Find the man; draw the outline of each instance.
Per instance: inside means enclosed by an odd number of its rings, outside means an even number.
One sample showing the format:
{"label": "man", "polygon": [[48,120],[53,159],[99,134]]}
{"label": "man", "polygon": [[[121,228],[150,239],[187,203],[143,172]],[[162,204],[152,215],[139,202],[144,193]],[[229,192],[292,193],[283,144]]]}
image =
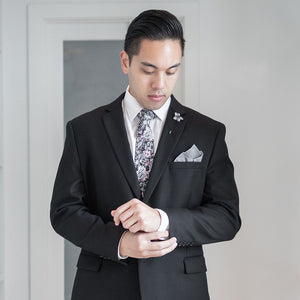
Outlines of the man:
{"label": "man", "polygon": [[51,223],[58,233],[82,249],[78,262],[72,297],[73,300],[120,299],[126,300],[209,299],[202,245],[232,239],[240,227],[237,191],[233,175],[233,167],[229,158],[225,142],[225,128],[222,124],[181,105],[172,94],[178,75],[184,48],[183,29],[176,17],[166,11],[150,10],[142,13],[131,22],[126,35],[124,50],[120,53],[122,70],[128,75],[129,85],[127,91],[112,103],[78,117],[68,123],[64,150],[56,178],[51,205]]}

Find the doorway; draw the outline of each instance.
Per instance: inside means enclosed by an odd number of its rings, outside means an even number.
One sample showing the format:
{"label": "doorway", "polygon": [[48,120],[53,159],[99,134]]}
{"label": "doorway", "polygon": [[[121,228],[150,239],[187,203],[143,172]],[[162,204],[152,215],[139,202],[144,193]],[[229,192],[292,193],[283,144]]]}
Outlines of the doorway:
{"label": "doorway", "polygon": [[[103,105],[110,103],[126,90],[128,83],[127,76],[123,74],[120,64],[119,54],[123,47],[123,40],[117,40],[111,41],[107,40],[100,40],[96,41],[64,41],[63,46],[64,74],[64,126],[70,120],[79,115]],[[80,249],[65,239],[64,249],[65,267],[65,300],[70,300],[76,269],[77,260],[80,252]]]}

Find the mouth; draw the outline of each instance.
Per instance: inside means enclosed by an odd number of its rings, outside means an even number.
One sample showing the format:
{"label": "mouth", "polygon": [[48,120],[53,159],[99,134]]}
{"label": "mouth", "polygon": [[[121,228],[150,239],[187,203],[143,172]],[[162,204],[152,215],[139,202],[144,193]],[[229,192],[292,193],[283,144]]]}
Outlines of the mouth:
{"label": "mouth", "polygon": [[153,101],[161,101],[164,97],[164,95],[159,95],[151,94],[153,95],[148,95],[149,98]]}

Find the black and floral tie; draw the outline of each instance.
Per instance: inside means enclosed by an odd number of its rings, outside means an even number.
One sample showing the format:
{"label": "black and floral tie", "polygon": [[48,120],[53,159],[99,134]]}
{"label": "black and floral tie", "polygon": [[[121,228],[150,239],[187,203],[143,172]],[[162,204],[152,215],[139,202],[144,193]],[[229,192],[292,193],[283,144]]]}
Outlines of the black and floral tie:
{"label": "black and floral tie", "polygon": [[139,122],[137,128],[136,138],[135,155],[134,162],[138,180],[140,185],[140,189],[143,197],[148,182],[149,176],[152,166],[154,155],[154,140],[150,126],[150,121],[156,117],[155,113],[151,110],[146,109],[142,109],[138,114]]}

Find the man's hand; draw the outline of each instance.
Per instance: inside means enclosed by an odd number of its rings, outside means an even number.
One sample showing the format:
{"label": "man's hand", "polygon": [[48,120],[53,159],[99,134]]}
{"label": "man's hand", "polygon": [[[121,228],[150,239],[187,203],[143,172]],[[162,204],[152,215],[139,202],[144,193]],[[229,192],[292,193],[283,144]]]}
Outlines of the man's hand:
{"label": "man's hand", "polygon": [[139,231],[149,232],[153,232],[157,231],[160,225],[161,219],[159,212],[155,209],[152,208],[141,201],[137,199],[132,199],[111,212],[112,217],[113,216],[116,227],[121,221],[123,228],[128,229],[130,232],[135,233]]}
{"label": "man's hand", "polygon": [[170,235],[168,231],[155,232],[149,233],[138,232],[140,233],[132,233],[128,231],[123,234],[123,235],[120,241],[120,245],[119,252],[121,256],[125,257],[140,258],[159,257],[164,255],[174,250],[177,246],[177,241],[175,237],[167,240],[161,241],[156,241],[161,238],[166,238]]}

